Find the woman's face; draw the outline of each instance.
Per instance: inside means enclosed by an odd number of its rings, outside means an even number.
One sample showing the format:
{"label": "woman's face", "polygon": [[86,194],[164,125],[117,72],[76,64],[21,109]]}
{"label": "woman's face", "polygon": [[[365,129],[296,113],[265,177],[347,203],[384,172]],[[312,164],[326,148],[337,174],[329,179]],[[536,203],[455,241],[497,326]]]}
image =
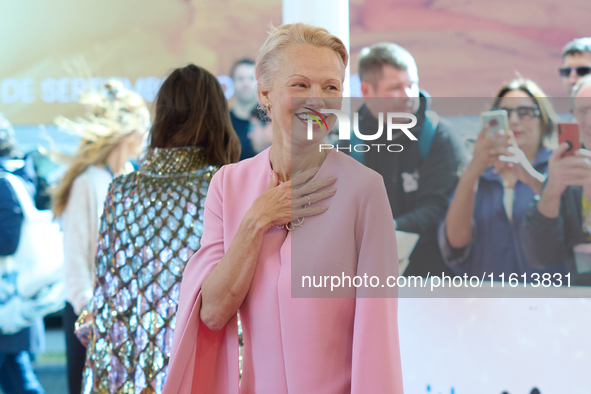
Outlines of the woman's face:
{"label": "woman's face", "polygon": [[[318,47],[307,44],[288,47],[279,59],[278,70],[273,81],[272,88],[267,92],[261,92],[263,104],[270,104],[270,117],[272,121],[274,137],[281,133],[281,138],[289,138],[294,145],[302,145],[319,144],[336,122],[336,116],[332,114],[323,114],[326,126],[318,114],[322,108],[331,109],[340,109],[343,90],[343,83],[344,69],[339,55],[330,48]],[[313,139],[308,141],[307,134],[309,113],[314,115],[321,125],[316,120],[312,121]]]}
{"label": "woman's face", "polygon": [[542,134],[540,112],[534,100],[528,94],[521,90],[511,90],[505,94],[499,103],[499,109],[505,109],[509,117],[509,127],[513,132],[517,144],[521,150],[537,150],[541,144]]}

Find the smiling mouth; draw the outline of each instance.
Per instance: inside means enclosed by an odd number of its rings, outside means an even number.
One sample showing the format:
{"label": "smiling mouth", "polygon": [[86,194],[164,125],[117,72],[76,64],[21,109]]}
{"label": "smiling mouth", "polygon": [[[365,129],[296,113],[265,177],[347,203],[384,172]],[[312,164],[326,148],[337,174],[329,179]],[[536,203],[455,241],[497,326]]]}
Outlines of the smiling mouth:
{"label": "smiling mouth", "polygon": [[296,117],[306,125],[310,124],[310,120],[313,128],[320,128],[320,129],[324,128],[328,129],[327,123],[324,116],[320,114],[312,114],[304,112],[305,113],[301,113],[295,114]]}
{"label": "smiling mouth", "polygon": [[313,120],[317,122],[318,123],[322,122],[327,130],[328,130],[328,126],[326,122],[327,115],[324,115],[317,111],[311,108],[307,107],[302,107],[305,109],[311,112],[303,112],[296,114],[297,117],[304,122],[308,122],[309,120]]}
{"label": "smiling mouth", "polygon": [[300,120],[305,121],[318,119],[317,115],[316,118],[313,115],[306,112],[303,113],[299,113],[295,115],[300,119]]}

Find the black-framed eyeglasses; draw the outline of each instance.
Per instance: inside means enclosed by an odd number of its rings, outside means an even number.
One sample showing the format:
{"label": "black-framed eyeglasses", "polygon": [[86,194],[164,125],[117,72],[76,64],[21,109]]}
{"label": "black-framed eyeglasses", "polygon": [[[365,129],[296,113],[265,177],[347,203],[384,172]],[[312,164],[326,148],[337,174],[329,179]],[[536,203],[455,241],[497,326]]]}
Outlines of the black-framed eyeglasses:
{"label": "black-framed eyeglasses", "polygon": [[581,66],[575,68],[567,67],[559,68],[559,73],[561,77],[568,77],[570,76],[572,71],[574,70],[576,72],[577,76],[581,77],[591,73],[591,67],[587,66]]}
{"label": "black-framed eyeglasses", "polygon": [[513,111],[515,111],[520,119],[527,120],[540,116],[540,109],[536,106],[520,106],[516,108],[509,108],[507,107],[499,108],[499,110],[503,110],[507,112],[508,119],[510,118]]}

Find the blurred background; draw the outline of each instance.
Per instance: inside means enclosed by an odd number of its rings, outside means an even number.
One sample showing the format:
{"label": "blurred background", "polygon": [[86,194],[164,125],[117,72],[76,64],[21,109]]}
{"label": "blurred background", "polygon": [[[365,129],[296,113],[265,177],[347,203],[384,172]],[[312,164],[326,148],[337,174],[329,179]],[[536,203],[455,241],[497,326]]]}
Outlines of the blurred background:
{"label": "blurred background", "polygon": [[[213,72],[224,87],[227,99],[231,101],[235,92],[229,69],[236,60],[247,57],[254,59],[270,25],[280,25],[285,18],[282,9],[297,0],[105,0],[98,2],[71,0],[0,0],[0,110],[13,125],[23,154],[49,144],[49,139],[64,153],[75,152],[78,140],[58,130],[52,123],[59,114],[73,119],[86,111],[77,101],[80,94],[110,78],[117,78],[151,104],[163,79],[172,68],[194,63]],[[590,35],[591,1],[581,0],[342,0],[342,7],[348,7],[350,52],[350,96],[360,96],[357,66],[360,49],[377,42],[392,41],[408,49],[415,57],[419,70],[420,86],[436,98],[492,97],[500,85],[518,75],[535,80],[550,97],[567,97],[557,70],[561,65],[561,49],[571,39]],[[407,393],[461,393],[455,382],[477,362],[472,356],[505,344],[497,365],[512,357],[513,345],[522,346],[524,359],[533,360],[537,358],[556,365],[549,357],[557,356],[531,347],[527,339],[528,329],[552,322],[551,316],[561,311],[561,316],[580,316],[576,325],[550,327],[545,333],[551,335],[573,334],[574,327],[589,327],[590,303],[567,299],[546,304],[540,300],[513,305],[510,317],[503,318],[508,309],[493,307],[482,299],[471,304],[478,311],[479,301],[490,313],[462,315],[462,306],[453,307],[440,300],[401,302],[401,336]],[[38,375],[48,393],[66,393],[64,341],[58,312],[46,318],[46,352],[37,356],[35,364]],[[523,325],[519,335],[482,344],[476,337],[463,344],[467,348],[455,356],[453,347],[435,348],[440,334],[448,331],[457,334],[459,325],[472,331],[489,325],[496,321],[500,330]],[[548,382],[547,387],[560,387],[565,382],[576,382],[579,369],[591,360],[588,335],[579,353],[562,361],[574,365],[559,378],[523,365],[522,372]],[[491,393],[501,393],[502,388],[517,387],[512,393],[527,393],[539,383],[524,378],[502,386],[512,371],[503,369],[488,376]],[[439,325],[436,336],[413,339],[418,328],[438,323],[429,312],[446,308],[448,322]],[[479,130],[479,119],[475,115],[463,119],[461,128],[467,135]],[[415,356],[430,351],[428,368],[420,373],[416,370],[424,360]],[[61,174],[59,166],[48,168],[47,181],[54,182]],[[457,365],[456,374],[439,368],[442,364]],[[315,8],[309,8],[310,21],[318,19]],[[541,391],[591,393],[591,387],[577,391]],[[568,100],[562,99],[560,108],[568,108]],[[432,347],[420,346],[421,340]],[[324,13],[321,18],[333,18]]]}

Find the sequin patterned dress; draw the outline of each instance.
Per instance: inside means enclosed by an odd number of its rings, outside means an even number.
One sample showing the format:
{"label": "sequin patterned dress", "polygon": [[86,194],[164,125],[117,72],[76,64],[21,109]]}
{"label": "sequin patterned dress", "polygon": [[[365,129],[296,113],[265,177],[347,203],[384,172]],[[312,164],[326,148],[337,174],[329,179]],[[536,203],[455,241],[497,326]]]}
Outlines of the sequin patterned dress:
{"label": "sequin patterned dress", "polygon": [[115,179],[110,188],[101,222],[95,272],[96,277],[91,312],[94,316],[83,379],[83,393],[141,393],[160,393],[164,385],[175,323],[182,273],[188,260],[199,247],[202,233],[203,205],[210,181],[217,168],[206,164],[202,152],[197,148],[156,149],[148,151],[146,157],[138,171]]}

